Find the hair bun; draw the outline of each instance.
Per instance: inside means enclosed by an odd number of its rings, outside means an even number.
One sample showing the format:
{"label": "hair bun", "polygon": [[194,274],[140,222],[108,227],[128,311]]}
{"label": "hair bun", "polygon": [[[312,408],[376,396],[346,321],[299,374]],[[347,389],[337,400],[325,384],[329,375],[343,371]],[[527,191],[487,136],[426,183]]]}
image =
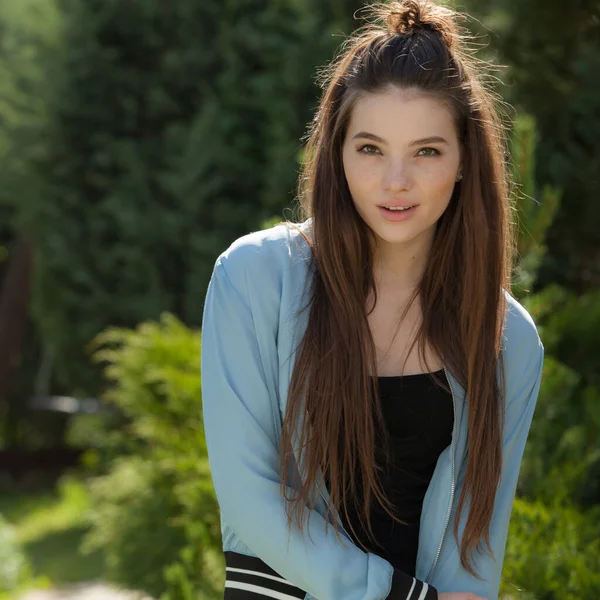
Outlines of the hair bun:
{"label": "hair bun", "polygon": [[388,31],[395,34],[412,34],[419,31],[426,30],[432,31],[440,35],[449,49],[453,49],[457,34],[457,28],[455,22],[455,12],[449,8],[436,3],[432,0],[401,0],[381,4],[376,7],[376,11],[387,27]]}

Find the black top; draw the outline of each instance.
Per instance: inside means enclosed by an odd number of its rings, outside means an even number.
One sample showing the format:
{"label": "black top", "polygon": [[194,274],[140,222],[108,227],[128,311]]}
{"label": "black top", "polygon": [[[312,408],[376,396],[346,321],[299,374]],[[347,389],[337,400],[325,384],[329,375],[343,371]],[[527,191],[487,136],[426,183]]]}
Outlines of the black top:
{"label": "black top", "polygon": [[[415,573],[422,503],[440,454],[451,443],[454,418],[452,394],[435,384],[428,372],[415,375],[378,377],[380,396],[385,423],[390,435],[391,456],[384,462],[379,441],[376,449],[379,464],[383,465],[382,485],[386,495],[395,508],[394,512],[397,517],[408,522],[406,526],[393,521],[373,497],[371,503],[371,526],[378,545],[371,542],[366,531],[362,527],[351,502],[348,503],[349,516],[360,540],[370,551],[388,560],[397,570],[414,577]],[[357,543],[341,510],[340,512],[346,530]],[[447,385],[443,369],[434,373]],[[408,584],[413,578],[405,579]],[[356,475],[360,482],[360,473]]]}

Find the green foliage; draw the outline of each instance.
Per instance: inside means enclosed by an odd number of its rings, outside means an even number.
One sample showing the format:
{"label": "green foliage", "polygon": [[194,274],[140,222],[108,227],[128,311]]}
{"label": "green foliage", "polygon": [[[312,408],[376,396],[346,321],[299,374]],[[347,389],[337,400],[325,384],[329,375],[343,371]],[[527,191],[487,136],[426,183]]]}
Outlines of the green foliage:
{"label": "green foliage", "polygon": [[283,2],[203,2],[176,0],[171,2],[59,0],[28,0],[28,4],[52,6],[50,19],[28,24],[36,54],[28,54],[17,44],[16,73],[31,73],[26,85],[16,79],[7,97],[27,99],[27,108],[5,132],[4,147],[8,159],[0,167],[0,195],[15,205],[14,225],[35,239],[36,264],[32,311],[46,341],[55,349],[54,380],[62,392],[83,396],[102,393],[102,373],[93,368],[83,350],[88,341],[109,325],[132,327],[169,310],[191,326],[200,326],[203,298],[217,254],[236,237],[258,228],[265,217],[282,212],[292,202],[300,137],[314,107],[313,66],[327,59],[338,42],[329,32],[351,22],[352,11],[361,3]]}
{"label": "green foliage", "polygon": [[14,528],[0,514],[0,599],[3,593],[14,592],[28,582],[31,576],[31,568],[22,549],[17,542]]}
{"label": "green foliage", "polygon": [[547,230],[551,226],[560,203],[561,193],[555,188],[545,185],[539,194],[535,182],[535,152],[538,142],[535,121],[531,115],[520,115],[515,122],[511,137],[512,171],[512,179],[516,187],[516,201],[519,232],[517,243],[517,259],[513,282],[513,292],[517,298],[522,298],[525,292],[530,291],[538,274],[538,270],[546,253],[545,239]]}
{"label": "green foliage", "polygon": [[578,373],[549,355],[545,361],[542,385],[535,418],[526,447],[521,476],[521,491],[528,497],[550,504],[559,500],[570,501],[584,507],[597,505],[598,477],[592,475],[599,472],[600,464],[600,388],[585,383]]}
{"label": "green foliage", "polygon": [[86,550],[103,549],[107,557],[108,574],[112,581],[132,589],[138,589],[165,600],[185,600],[189,598],[217,598],[222,587],[223,563],[218,505],[211,480],[201,413],[200,356],[200,335],[188,329],[173,315],[164,312],[159,323],[143,323],[135,330],[112,327],[96,337],[93,344],[94,360],[105,363],[105,375],[112,384],[104,399],[120,408],[130,421],[122,434],[132,439],[137,455],[118,457],[112,462],[108,473],[91,480],[90,491],[93,507],[89,515],[91,530],[84,544]]}
{"label": "green foliage", "polygon": [[51,80],[54,73],[48,71],[49,65],[42,59],[56,48],[60,21],[56,4],[50,1],[32,0],[21,0],[17,2],[0,2],[0,112],[2,116],[0,123],[0,175],[2,182],[0,189],[0,203],[10,207],[18,205],[21,192],[32,191],[24,174],[29,160],[38,156],[45,146],[44,140],[35,139],[36,130],[44,124],[48,117],[47,100],[53,88],[46,88],[43,96],[37,93]]}
{"label": "green foliage", "polygon": [[[70,476],[63,476],[55,489],[38,490],[34,493],[5,493],[0,496],[0,510],[14,528],[15,541],[24,553],[30,566],[30,571],[35,577],[25,582],[23,587],[36,588],[67,585],[102,578],[104,571],[104,558],[100,552],[85,554],[79,552],[78,548],[85,531],[85,513],[89,506],[89,497],[82,483]],[[11,595],[10,600],[19,596]]]}
{"label": "green foliage", "polygon": [[598,597],[600,554],[598,522],[600,507],[597,502],[600,467],[600,420],[597,408],[600,404],[600,389],[585,384],[579,373],[547,354],[545,360],[541,389],[519,476],[518,496],[513,509],[502,576],[502,593],[516,594],[512,596],[529,600],[568,598],[577,599]]}
{"label": "green foliage", "polygon": [[528,299],[527,307],[540,327],[547,354],[540,396],[524,459],[523,491],[530,497],[551,502],[556,496],[567,498],[585,508],[597,507],[600,490],[600,354],[600,345],[597,333],[600,329],[600,292],[591,289],[586,295],[578,296],[558,286],[549,286]]}
{"label": "green foliage", "polygon": [[532,175],[538,183],[561,188],[563,199],[547,236],[549,251],[544,257],[537,284],[540,289],[553,281],[581,292],[600,283],[599,239],[600,223],[600,205],[596,200],[600,193],[600,140],[598,115],[600,111],[600,60],[599,43],[600,25],[597,0],[583,0],[577,4],[577,10],[565,11],[562,3],[542,0],[466,0],[457,4],[474,17],[470,22],[471,28],[491,41],[488,51],[499,64],[508,65],[503,90],[504,99],[514,105],[519,113],[529,113],[535,120],[540,134],[536,150],[536,169]]}
{"label": "green foliage", "polygon": [[17,527],[10,523],[0,513],[0,600],[13,600],[32,587],[40,589],[50,587],[49,577],[34,575],[34,567],[28,557],[25,547],[18,534]]}
{"label": "green foliage", "polygon": [[527,305],[531,310],[533,316],[543,323],[544,340],[549,352],[579,372],[591,384],[600,385],[600,320],[600,288],[593,288],[583,294],[577,294],[552,284],[530,298]]}
{"label": "green foliage", "polygon": [[94,502],[89,518],[91,532],[86,537],[81,550],[87,551],[101,549],[105,550],[107,558],[107,576],[116,583],[135,587],[157,597],[164,589],[163,566],[170,563],[185,544],[185,533],[182,528],[175,525],[172,519],[178,513],[178,505],[172,492],[173,478],[166,477],[146,459],[139,457],[128,457],[116,461],[110,474],[93,480],[90,486],[90,492]]}
{"label": "green foliage", "polygon": [[[501,593],[517,593],[513,596],[525,600],[579,600],[600,597],[600,506],[583,514],[578,508],[558,501],[551,504],[539,501],[530,502],[516,498],[509,531],[509,543],[506,550]],[[517,581],[519,586],[510,585],[507,581]]]}
{"label": "green foliage", "polygon": [[600,480],[600,387],[599,368],[600,346],[597,333],[600,329],[600,296],[596,288],[580,296],[558,285],[549,285],[532,295],[526,295],[538,280],[540,268],[547,253],[546,236],[559,211],[562,193],[553,186],[537,186],[535,157],[539,144],[534,117],[523,115],[517,119],[512,136],[513,176],[517,188],[516,211],[519,227],[513,294],[522,301],[534,319],[545,346],[546,354],[541,389],[520,472],[517,500],[513,509],[500,592],[528,600],[563,598],[577,599],[598,597],[600,589],[598,570],[600,563],[600,531],[598,527]]}

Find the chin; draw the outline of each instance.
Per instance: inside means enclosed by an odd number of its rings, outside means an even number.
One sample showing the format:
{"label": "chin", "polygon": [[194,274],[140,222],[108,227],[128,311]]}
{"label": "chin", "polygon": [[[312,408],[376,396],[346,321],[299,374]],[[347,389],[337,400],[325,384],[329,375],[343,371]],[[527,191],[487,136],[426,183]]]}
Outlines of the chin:
{"label": "chin", "polygon": [[381,240],[390,244],[405,244],[413,241],[419,238],[425,238],[434,233],[436,226],[436,221],[431,225],[424,226],[422,223],[414,222],[381,222],[370,226]]}
{"label": "chin", "polygon": [[419,237],[424,231],[416,231],[412,230],[410,231],[400,232],[395,234],[391,234],[387,232],[377,232],[378,237],[382,240],[390,244],[405,244]]}

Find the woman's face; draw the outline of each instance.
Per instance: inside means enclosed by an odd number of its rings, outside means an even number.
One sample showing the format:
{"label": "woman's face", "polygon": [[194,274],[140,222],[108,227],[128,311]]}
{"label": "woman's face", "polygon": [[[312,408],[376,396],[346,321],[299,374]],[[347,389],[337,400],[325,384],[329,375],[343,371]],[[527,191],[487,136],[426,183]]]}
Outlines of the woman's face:
{"label": "woman's face", "polygon": [[[376,234],[388,253],[397,246],[424,247],[432,242],[436,223],[448,206],[455,184],[461,161],[461,151],[453,117],[446,105],[439,100],[413,92],[393,89],[382,93],[369,94],[357,101],[353,109],[343,146],[343,166],[350,192],[356,208],[364,221]],[[378,207],[392,204],[418,205],[398,221],[389,220],[402,213],[389,213]],[[446,141],[424,140],[436,136]]]}

